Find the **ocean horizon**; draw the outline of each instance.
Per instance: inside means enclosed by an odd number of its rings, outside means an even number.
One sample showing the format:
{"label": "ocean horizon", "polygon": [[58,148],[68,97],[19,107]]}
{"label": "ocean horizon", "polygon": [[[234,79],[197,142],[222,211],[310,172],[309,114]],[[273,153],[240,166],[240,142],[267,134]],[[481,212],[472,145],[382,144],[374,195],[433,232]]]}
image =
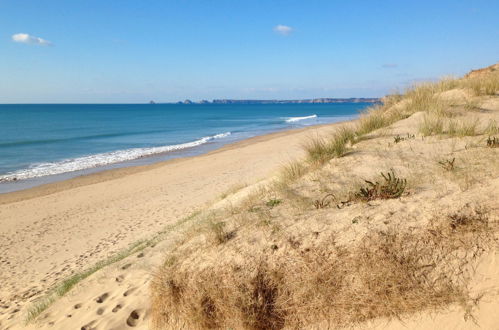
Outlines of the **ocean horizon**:
{"label": "ocean horizon", "polygon": [[197,155],[219,148],[224,145],[256,136],[288,129],[331,123],[354,119],[360,111],[373,103],[334,103],[330,104],[195,104],[191,105],[171,104],[0,104],[0,122],[2,126],[2,134],[0,138],[0,193],[24,189],[38,185],[112,168],[146,164],[169,159]]}

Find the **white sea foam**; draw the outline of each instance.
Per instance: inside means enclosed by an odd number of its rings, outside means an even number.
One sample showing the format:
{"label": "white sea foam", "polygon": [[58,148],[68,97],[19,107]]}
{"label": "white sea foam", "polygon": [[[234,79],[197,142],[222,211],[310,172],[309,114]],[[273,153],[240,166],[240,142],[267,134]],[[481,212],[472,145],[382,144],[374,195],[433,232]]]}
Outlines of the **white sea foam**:
{"label": "white sea foam", "polygon": [[36,164],[29,168],[16,171],[0,176],[0,181],[11,181],[65,173],[97,167],[136,159],[148,156],[196,147],[207,143],[213,140],[223,138],[228,136],[232,133],[229,132],[201,138],[194,141],[181,144],[146,148],[135,148],[110,152],[63,160],[58,162]]}
{"label": "white sea foam", "polygon": [[298,121],[310,119],[315,118],[317,118],[317,115],[315,114],[313,115],[301,117],[291,117],[285,120],[288,123],[298,122]]}

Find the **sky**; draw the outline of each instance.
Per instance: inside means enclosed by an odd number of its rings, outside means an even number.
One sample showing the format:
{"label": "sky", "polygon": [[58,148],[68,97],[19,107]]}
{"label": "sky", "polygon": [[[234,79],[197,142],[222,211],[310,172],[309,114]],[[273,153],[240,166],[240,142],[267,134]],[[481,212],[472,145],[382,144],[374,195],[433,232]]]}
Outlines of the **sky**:
{"label": "sky", "polygon": [[0,0],[0,103],[117,103],[172,102],[187,99],[195,100],[224,98],[239,99],[296,99],[326,97],[376,97],[402,90],[417,82],[452,75],[459,76],[471,70],[499,62],[499,0],[449,1],[445,0],[395,1],[367,0],[363,1],[309,0],[296,1],[222,0],[119,0]]}

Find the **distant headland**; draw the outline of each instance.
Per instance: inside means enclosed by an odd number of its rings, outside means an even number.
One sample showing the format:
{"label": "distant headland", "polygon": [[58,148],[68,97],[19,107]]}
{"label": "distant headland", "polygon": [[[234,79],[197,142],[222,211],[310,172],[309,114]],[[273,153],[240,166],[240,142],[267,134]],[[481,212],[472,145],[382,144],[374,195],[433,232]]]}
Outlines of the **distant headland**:
{"label": "distant headland", "polygon": [[[189,100],[181,101],[175,103],[178,104],[243,104],[313,104],[342,103],[371,103],[380,102],[380,98],[315,98],[313,99],[289,100],[273,100],[233,99],[215,99],[211,101],[206,100],[202,100],[198,102]],[[151,105],[155,103],[154,101],[150,101]]]}

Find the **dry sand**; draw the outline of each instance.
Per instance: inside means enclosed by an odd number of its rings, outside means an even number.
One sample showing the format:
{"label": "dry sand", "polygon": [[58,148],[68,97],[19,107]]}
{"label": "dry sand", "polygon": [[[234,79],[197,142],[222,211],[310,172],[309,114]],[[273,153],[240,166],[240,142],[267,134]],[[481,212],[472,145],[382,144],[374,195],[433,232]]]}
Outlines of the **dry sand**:
{"label": "dry sand", "polygon": [[[246,140],[204,155],[138,167],[112,170],[18,192],[0,195],[0,251],[1,272],[0,277],[0,328],[4,329],[19,324],[25,316],[27,305],[41,296],[56,283],[74,273],[84,270],[138,240],[149,237],[166,226],[187,216],[198,208],[217,200],[222,193],[239,184],[252,184],[269,176],[282,165],[302,154],[301,145],[308,137],[331,130],[331,125],[275,133]],[[152,262],[149,257],[146,263],[138,258],[134,264],[141,264],[144,269],[137,282],[130,278],[130,283],[114,282],[116,273],[105,274],[104,278],[111,279],[116,288],[115,294],[128,290],[128,286],[144,286],[144,276],[150,272]],[[109,296],[105,305],[84,306],[78,312],[81,318],[83,311],[97,315],[97,308],[107,307],[107,313],[113,306],[104,306],[115,297]],[[122,310],[116,322],[118,328],[131,307],[122,302]],[[144,305],[147,299],[144,287],[131,296],[140,296]],[[56,325],[58,329],[74,328],[76,315],[70,321],[71,326]],[[101,293],[92,293],[88,297],[91,302]],[[64,303],[73,304],[70,297],[63,299]]]}

